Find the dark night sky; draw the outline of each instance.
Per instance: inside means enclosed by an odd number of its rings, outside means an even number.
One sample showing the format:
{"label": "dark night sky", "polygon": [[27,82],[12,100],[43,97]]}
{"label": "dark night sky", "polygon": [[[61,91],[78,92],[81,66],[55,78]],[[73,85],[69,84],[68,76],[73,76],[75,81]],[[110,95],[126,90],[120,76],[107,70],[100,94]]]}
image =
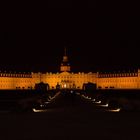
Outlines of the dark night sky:
{"label": "dark night sky", "polygon": [[37,15],[37,12],[33,14],[31,13],[24,19],[21,18],[18,24],[13,27],[7,28],[0,32],[0,70],[25,71],[52,71],[54,72],[59,71],[59,66],[61,62],[64,50],[64,46],[68,47],[67,48],[69,57],[73,72],[74,71],[89,71],[118,69],[122,69],[140,67],[140,58],[139,53],[140,39],[139,30],[140,32],[139,21],[139,17],[130,14],[126,15],[116,14],[117,15],[102,14],[90,8],[82,10],[78,10],[62,8],[55,8],[44,11],[45,13]]}

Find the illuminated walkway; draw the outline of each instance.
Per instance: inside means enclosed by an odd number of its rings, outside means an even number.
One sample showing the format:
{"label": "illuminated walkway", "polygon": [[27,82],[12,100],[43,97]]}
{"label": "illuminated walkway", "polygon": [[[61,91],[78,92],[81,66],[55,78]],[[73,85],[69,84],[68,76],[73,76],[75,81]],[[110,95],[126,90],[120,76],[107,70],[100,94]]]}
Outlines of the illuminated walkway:
{"label": "illuminated walkway", "polygon": [[92,101],[94,100],[90,97],[89,97],[82,95],[81,94],[74,91],[60,91],[62,92],[58,92],[55,96],[48,100],[46,107],[46,109],[35,110],[35,109],[32,111],[37,112],[53,112],[70,113],[77,113],[77,112],[85,114],[87,113],[102,112],[119,112],[120,110],[119,108],[112,110],[109,109],[108,104],[102,104],[102,102],[100,101]]}

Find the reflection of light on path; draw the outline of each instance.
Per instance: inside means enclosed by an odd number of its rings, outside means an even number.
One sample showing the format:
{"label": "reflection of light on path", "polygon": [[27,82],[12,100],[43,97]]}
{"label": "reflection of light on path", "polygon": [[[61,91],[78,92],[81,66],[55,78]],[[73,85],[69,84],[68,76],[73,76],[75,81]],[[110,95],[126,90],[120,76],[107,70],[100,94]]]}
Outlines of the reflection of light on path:
{"label": "reflection of light on path", "polygon": [[108,107],[108,104],[103,104],[105,105],[101,104],[103,105],[97,105],[103,107]]}
{"label": "reflection of light on path", "polygon": [[49,104],[51,102],[44,102],[45,104]]}
{"label": "reflection of light on path", "polygon": [[40,104],[40,107],[44,107],[44,105],[42,104]]}
{"label": "reflection of light on path", "polygon": [[92,99],[92,102],[96,104],[101,104],[101,103],[100,99],[99,101],[96,101],[96,99]]}
{"label": "reflection of light on path", "polygon": [[101,104],[101,101],[96,101],[92,103]]}
{"label": "reflection of light on path", "polygon": [[60,93],[61,92],[57,92],[53,97],[49,96],[48,99],[49,102],[55,99]]}
{"label": "reflection of light on path", "polygon": [[91,100],[91,97],[86,96],[82,95],[83,98]]}
{"label": "reflection of light on path", "polygon": [[121,109],[119,108],[117,109],[107,110],[110,112],[120,112]]}
{"label": "reflection of light on path", "polygon": [[34,108],[33,109],[32,108],[33,112],[46,112],[48,110],[44,109],[46,110],[38,110]]}

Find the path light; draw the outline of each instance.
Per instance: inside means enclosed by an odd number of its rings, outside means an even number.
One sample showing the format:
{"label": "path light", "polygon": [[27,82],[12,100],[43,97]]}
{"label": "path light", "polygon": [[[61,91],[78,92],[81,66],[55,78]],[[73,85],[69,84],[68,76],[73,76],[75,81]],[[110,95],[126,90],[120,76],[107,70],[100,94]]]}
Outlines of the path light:
{"label": "path light", "polygon": [[104,105],[97,105],[103,107],[108,107],[110,105],[106,104]]}
{"label": "path light", "polygon": [[107,110],[110,112],[120,112],[121,109],[119,108],[117,109]]}
{"label": "path light", "polygon": [[44,105],[42,104],[40,104],[40,107],[44,107]]}
{"label": "path light", "polygon": [[93,103],[99,104],[102,102],[100,101],[96,101]]}
{"label": "path light", "polygon": [[48,110],[38,110],[34,108],[33,109],[32,108],[33,112],[46,112]]}
{"label": "path light", "polygon": [[51,102],[44,102],[45,104],[49,104]]}

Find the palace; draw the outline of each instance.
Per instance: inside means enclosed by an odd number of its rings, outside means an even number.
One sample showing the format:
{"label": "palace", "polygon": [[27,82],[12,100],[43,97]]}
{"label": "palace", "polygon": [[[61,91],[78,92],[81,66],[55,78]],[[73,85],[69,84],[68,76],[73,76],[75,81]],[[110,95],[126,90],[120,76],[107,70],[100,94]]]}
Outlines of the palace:
{"label": "palace", "polygon": [[61,88],[67,88],[72,89],[70,88],[82,89],[84,84],[88,83],[92,83],[96,85],[96,88],[105,89],[113,89],[111,88],[118,89],[139,89],[140,87],[140,72],[139,68],[138,70],[134,72],[130,72],[126,73],[127,72],[121,73],[102,73],[98,72],[94,73],[91,72],[87,73],[81,72],[75,73],[71,72],[71,68],[69,63],[67,54],[66,53],[66,48],[65,51],[62,62],[60,68],[60,72],[56,73],[45,73],[45,74],[40,72],[38,73],[32,73],[34,72],[28,73],[12,73],[0,72],[0,89],[3,90],[25,89],[34,89],[36,84],[43,82],[49,85],[50,89],[54,89],[58,86]]}

